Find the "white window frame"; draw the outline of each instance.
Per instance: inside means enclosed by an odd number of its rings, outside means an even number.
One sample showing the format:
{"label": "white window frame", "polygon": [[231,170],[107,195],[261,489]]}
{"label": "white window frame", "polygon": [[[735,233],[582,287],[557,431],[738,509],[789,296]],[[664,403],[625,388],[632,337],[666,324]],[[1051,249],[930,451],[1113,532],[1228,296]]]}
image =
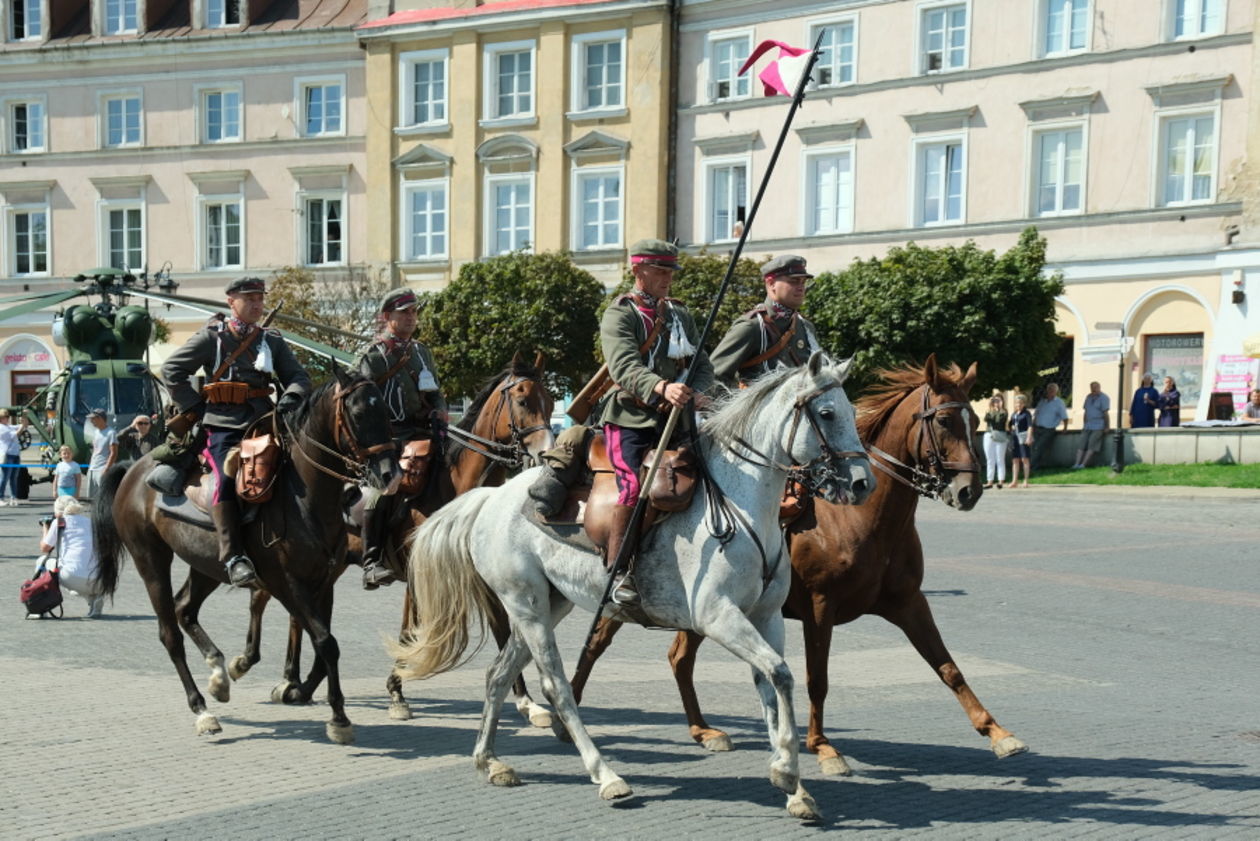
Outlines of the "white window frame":
{"label": "white window frame", "polygon": [[[914,75],[936,75],[962,71],[969,68],[970,58],[970,33],[972,26],[972,17],[971,0],[932,0],[917,4],[915,24],[916,28],[914,64],[913,71]],[[965,14],[963,56],[961,64],[957,66],[943,66],[938,69],[929,69],[927,42],[928,33],[927,18],[930,13],[962,6]],[[944,53],[948,55],[949,47],[946,43]]]}
{"label": "white window frame", "polygon": [[[47,99],[43,94],[38,96],[16,97],[3,101],[3,124],[5,128],[5,135],[0,146],[0,151],[18,155],[46,153],[49,149],[49,127]],[[20,106],[28,106],[28,144],[27,148],[17,148],[15,109]],[[29,145],[29,129],[30,121],[29,108],[32,104],[40,108],[39,127],[40,144],[36,146]]]}
{"label": "white window frame", "polygon": [[537,200],[536,173],[532,171],[516,173],[486,174],[484,180],[484,224],[483,228],[484,240],[483,253],[488,257],[498,256],[509,252],[496,250],[497,234],[495,219],[497,212],[494,195],[497,187],[505,184],[525,182],[529,185],[530,205],[528,234],[524,250],[532,253],[535,249]]}
{"label": "white window frame", "polygon": [[[537,45],[534,39],[486,44],[483,50],[483,122],[495,125],[512,125],[535,121],[537,112],[537,82],[538,78]],[[508,114],[498,114],[498,103],[499,98],[497,64],[500,56],[509,53],[529,53],[530,60],[529,108],[524,111],[514,111]],[[522,92],[514,92],[514,96],[520,96]]]}
{"label": "white window frame", "polygon": [[[1092,47],[1092,40],[1094,16],[1094,0],[1066,0],[1073,5],[1067,16],[1065,35],[1068,43],[1064,48],[1051,49],[1047,41],[1049,37],[1049,18],[1052,4],[1057,0],[1039,0],[1037,13],[1036,41],[1034,54],[1045,59],[1089,52]],[[1086,24],[1084,34],[1084,44],[1080,47],[1071,47],[1071,17],[1076,8],[1083,5],[1085,9]]]}
{"label": "white window frame", "polygon": [[[197,100],[197,122],[199,143],[212,145],[236,143],[243,141],[245,130],[244,122],[245,114],[243,85],[238,82],[214,85],[196,86],[194,89]],[[217,94],[222,95],[232,93],[237,94],[237,135],[233,137],[226,137],[215,140],[209,137],[210,124],[208,98]]]}
{"label": "white window frame", "polygon": [[[1088,185],[1089,141],[1089,120],[1075,119],[1068,121],[1049,121],[1030,124],[1028,134],[1029,163],[1027,182],[1027,200],[1026,205],[1029,218],[1049,218],[1081,215],[1085,213]],[[1081,132],[1080,207],[1073,209],[1058,209],[1050,211],[1040,211],[1039,206],[1041,156],[1040,149],[1042,136],[1047,134],[1068,132],[1077,131]],[[1063,184],[1059,183],[1060,198]]]}
{"label": "white window frame", "polygon": [[[246,252],[247,235],[246,214],[246,205],[243,192],[218,194],[198,194],[197,199],[197,263],[202,271],[237,271],[243,269],[247,263]],[[209,206],[214,205],[236,204],[239,208],[240,248],[240,263],[225,263],[220,266],[212,266],[209,262],[209,247],[208,226]]]}
{"label": "white window frame", "polygon": [[[732,77],[728,80],[716,78],[716,46],[721,43],[744,40],[746,49],[744,51],[745,58],[750,55],[754,45],[754,31],[750,28],[734,30],[726,30],[710,33],[705,43],[705,100],[711,103],[737,101],[751,98],[754,93],[754,83],[759,84],[752,69],[742,76],[738,75],[738,67],[733,61],[731,69]],[[719,96],[719,85],[724,81],[729,81],[731,86],[727,96]],[[741,93],[741,84],[746,88]]]}
{"label": "white window frame", "polygon": [[[100,8],[101,22],[101,32],[105,35],[111,35],[134,34],[138,32],[141,22],[141,17],[143,10],[140,0],[101,0]],[[135,27],[126,27],[126,9],[128,4],[132,4],[135,21]],[[111,19],[109,5],[113,2],[117,2],[120,14],[120,18],[116,21]],[[115,23],[121,24],[118,28],[112,28]]]}
{"label": "white window frame", "polygon": [[738,238],[732,232],[736,219],[732,219],[728,230],[718,237],[715,228],[714,175],[717,170],[743,165],[745,173],[745,210],[750,209],[753,189],[752,176],[752,162],[750,154],[706,158],[702,164],[702,214],[700,218],[703,224],[702,241],[708,243],[735,242]]}
{"label": "white window frame", "polygon": [[[622,164],[611,166],[595,166],[573,167],[571,177],[571,203],[570,248],[573,252],[607,250],[623,247],[625,235],[626,197],[625,168]],[[619,190],[617,205],[617,236],[615,241],[607,242],[602,241],[590,246],[583,244],[583,233],[586,222],[584,215],[584,184],[587,180],[595,178],[606,178],[614,175],[618,178]]]}
{"label": "white window frame", "polygon": [[[216,0],[222,4],[222,15],[220,20],[214,20],[211,16],[211,3],[215,0],[203,0],[204,11],[206,19],[205,23],[206,29],[225,29],[240,28],[240,3],[245,0]],[[233,7],[237,8],[237,22],[227,22],[227,11]]]}
{"label": "white window frame", "polygon": [[[1171,41],[1194,40],[1224,34],[1228,17],[1228,0],[1185,0],[1189,4],[1193,4],[1194,14],[1190,17],[1194,22],[1194,30],[1180,35],[1176,35],[1177,13],[1177,6],[1178,0],[1165,0],[1163,23],[1165,40]],[[1212,3],[1219,3],[1218,28],[1209,31],[1202,28],[1202,13],[1205,6]]]}
{"label": "white window frame", "polygon": [[[27,203],[5,206],[6,237],[5,242],[8,258],[7,263],[10,277],[46,277],[52,275],[53,237],[50,203],[43,203]],[[45,269],[41,271],[34,271],[19,273],[17,265],[18,252],[16,216],[29,213],[44,213],[46,248],[44,255]]]}
{"label": "white window frame", "polygon": [[[348,234],[347,215],[348,198],[345,190],[323,190],[297,191],[297,204],[300,229],[297,239],[299,250],[297,264],[306,267],[334,267],[347,265]],[[334,201],[340,202],[340,258],[335,260],[326,260],[319,262],[310,262],[310,221],[308,215],[308,204],[311,200],[325,202]],[[325,238],[323,245],[325,254],[328,246],[327,231],[328,220],[326,213],[323,222],[323,231]]]}
{"label": "white window frame", "polygon": [[[622,29],[574,35],[571,42],[571,94],[570,111],[576,114],[594,114],[602,112],[624,112],[627,107],[626,73],[627,59],[627,44],[626,31]],[[597,44],[618,44],[620,51],[620,67],[615,82],[619,92],[619,101],[614,104],[603,104],[596,106],[587,106],[586,99],[587,48]]]}
{"label": "white window frame", "polygon": [[[969,172],[967,132],[957,132],[917,135],[912,139],[910,169],[914,176],[911,180],[911,198],[909,205],[911,211],[910,226],[914,228],[946,227],[965,224],[967,217],[967,185]],[[924,183],[926,175],[923,156],[927,147],[957,144],[960,146],[961,164],[961,185],[959,219],[942,218],[931,222],[925,220]]]}
{"label": "white window frame", "polygon": [[[98,115],[100,148],[105,149],[137,148],[145,146],[145,110],[142,90],[137,89],[131,90],[122,90],[100,91],[98,101]],[[136,100],[139,104],[138,133],[138,140],[113,144],[109,142],[109,103],[123,101]]]}
{"label": "white window frame", "polygon": [[121,211],[140,210],[140,262],[136,265],[128,265],[126,269],[137,273],[142,271],[147,260],[147,214],[144,199],[132,199],[103,199],[98,202],[99,233],[98,254],[98,264],[102,266],[111,266],[111,243],[110,212]]}
{"label": "white window frame", "polygon": [[[403,52],[399,56],[399,128],[436,128],[448,126],[450,117],[450,50],[444,48]],[[440,101],[441,117],[422,122],[415,121],[414,117],[416,102],[414,95],[416,69],[419,64],[441,64],[443,76],[443,95]]]}
{"label": "white window frame", "polygon": [[[856,143],[851,141],[844,143],[803,149],[802,156],[801,223],[802,235],[807,236],[831,236],[852,233],[855,225],[856,167]],[[833,230],[817,229],[814,223],[816,206],[818,202],[816,173],[818,160],[824,158],[832,158],[847,154],[849,163],[848,212],[847,225],[839,225]]]}
{"label": "white window frame", "polygon": [[[443,262],[450,258],[450,177],[439,178],[416,180],[403,180],[400,192],[401,205],[399,218],[401,227],[400,234],[402,248],[401,263]],[[414,228],[414,216],[412,212],[412,197],[418,193],[431,193],[440,189],[443,193],[441,210],[444,226],[441,234],[443,238],[443,246],[440,252],[434,251],[421,255],[416,254],[411,247],[417,234]],[[432,228],[424,237],[431,248],[434,234]]]}
{"label": "white window frame", "polygon": [[[10,0],[9,7],[9,16],[7,24],[6,40],[17,42],[41,40],[44,27],[41,0]],[[16,31],[16,22],[13,11],[18,4],[22,6],[24,14],[23,27],[23,33],[20,37]],[[30,23],[32,10],[34,11],[35,27],[36,31],[32,33]]]}
{"label": "white window frame", "polygon": [[[305,77],[294,79],[294,113],[298,115],[297,128],[299,137],[309,138],[326,137],[344,137],[347,133],[348,104],[347,93],[347,78],[345,74]],[[314,88],[326,88],[335,85],[340,88],[339,121],[338,129],[311,132],[308,127],[307,91]]]}
{"label": "white window frame", "polygon": [[[1154,124],[1155,135],[1152,147],[1155,151],[1153,171],[1153,207],[1178,207],[1211,204],[1216,202],[1219,188],[1221,121],[1221,109],[1219,99],[1214,106],[1205,107],[1201,105],[1156,110]],[[1166,126],[1170,121],[1182,119],[1197,119],[1207,117],[1213,119],[1212,171],[1208,198],[1169,201],[1165,193],[1165,169],[1168,151],[1166,141]],[[1194,188],[1191,180],[1191,193]]]}
{"label": "white window frame", "polygon": [[[807,42],[810,47],[817,42],[820,33],[824,28],[849,26],[852,30],[852,46],[851,79],[847,81],[836,80],[835,75],[841,64],[837,61],[829,68],[824,67],[821,59],[815,67],[813,74],[814,80],[811,84],[811,89],[829,89],[846,87],[857,83],[859,63],[859,19],[857,14],[835,17],[810,22]],[[824,69],[832,71],[833,77],[830,81],[822,82],[822,73]]]}

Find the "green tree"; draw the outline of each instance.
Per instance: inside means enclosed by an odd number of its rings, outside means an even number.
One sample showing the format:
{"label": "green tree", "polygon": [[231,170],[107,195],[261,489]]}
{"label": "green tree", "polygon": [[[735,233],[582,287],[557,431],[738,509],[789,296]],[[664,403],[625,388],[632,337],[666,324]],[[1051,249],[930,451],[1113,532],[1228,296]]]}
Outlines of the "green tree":
{"label": "green tree", "polygon": [[474,394],[482,382],[502,370],[516,352],[532,361],[536,352],[544,353],[547,384],[554,394],[576,393],[597,368],[592,352],[598,327],[596,312],[604,290],[591,274],[575,266],[566,252],[512,253],[462,265],[457,278],[440,292],[422,295],[419,337],[432,350],[445,393],[451,398]]}
{"label": "green tree", "polygon": [[[380,299],[391,286],[384,272],[372,272],[360,267],[352,267],[343,275],[318,280],[310,268],[289,266],[276,270],[268,283],[268,307],[283,305],[275,325],[285,331],[353,354],[358,353],[376,331],[375,318]],[[327,357],[295,347],[295,354],[316,380],[331,376]],[[353,338],[345,335],[337,330],[353,333]]]}
{"label": "green tree", "polygon": [[1038,380],[1037,371],[1055,356],[1060,342],[1054,326],[1054,298],[1063,291],[1062,276],[1044,274],[1046,241],[1032,226],[1022,233],[1017,244],[1002,255],[978,248],[974,242],[934,249],[913,244],[891,249],[885,257],[855,262],[841,272],[818,275],[806,307],[818,330],[821,344],[839,357],[854,356],[853,382],[860,388],[871,382],[873,369],[924,360],[933,351],[941,362],[978,363],[977,395],[994,387],[1031,386]]}

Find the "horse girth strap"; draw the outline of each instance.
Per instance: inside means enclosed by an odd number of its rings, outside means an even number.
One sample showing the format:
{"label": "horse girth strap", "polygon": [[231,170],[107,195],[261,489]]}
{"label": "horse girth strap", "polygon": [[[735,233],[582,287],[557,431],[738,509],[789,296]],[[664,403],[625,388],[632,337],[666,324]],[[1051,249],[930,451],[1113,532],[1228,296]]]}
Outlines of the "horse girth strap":
{"label": "horse girth strap", "polygon": [[[798,321],[798,313],[793,313],[788,327],[770,348],[739,366],[740,370],[751,368],[777,356],[788,344],[795,334]],[[762,315],[763,319],[769,330],[775,329],[773,322],[768,316]]]}

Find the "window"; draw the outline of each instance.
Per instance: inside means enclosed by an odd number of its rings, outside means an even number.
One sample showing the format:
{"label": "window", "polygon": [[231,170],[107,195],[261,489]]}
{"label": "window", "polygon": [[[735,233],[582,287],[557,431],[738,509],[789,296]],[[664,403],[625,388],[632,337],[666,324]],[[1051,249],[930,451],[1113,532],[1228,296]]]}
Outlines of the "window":
{"label": "window", "polygon": [[107,264],[115,268],[138,270],[145,265],[144,249],[143,212],[141,207],[105,207],[105,228],[107,251]]}
{"label": "window", "polygon": [[14,209],[11,215],[12,231],[11,249],[13,256],[13,274],[18,276],[29,275],[41,275],[49,273],[49,246],[48,213],[47,208],[25,209]]}
{"label": "window", "polygon": [[404,126],[443,125],[447,123],[447,76],[448,54],[445,49],[404,53],[400,58],[403,77],[401,81],[403,100],[401,112]]}
{"label": "window", "polygon": [[1161,123],[1161,142],[1160,205],[1171,205],[1213,201],[1215,196],[1215,160],[1216,156],[1215,119],[1212,114],[1166,117]]}
{"label": "window", "polygon": [[853,178],[852,149],[821,150],[808,154],[806,171],[808,180],[805,191],[806,201],[806,235],[818,235],[847,233],[853,230]]}
{"label": "window", "polygon": [[305,265],[337,264],[343,262],[343,200],[339,197],[307,197],[304,203],[305,223]]}
{"label": "window", "polygon": [[220,28],[239,25],[239,0],[206,0],[207,28]]}
{"label": "window", "polygon": [[12,102],[8,110],[10,127],[9,150],[14,153],[24,153],[45,151],[45,109],[42,101]]}
{"label": "window", "polygon": [[931,7],[923,10],[921,21],[921,54],[920,73],[931,73],[965,68],[967,60],[967,4],[953,5]]}
{"label": "window", "polygon": [[338,81],[311,81],[299,84],[303,132],[303,136],[339,135],[343,133],[343,82]]}
{"label": "window", "polygon": [[930,226],[964,221],[964,192],[965,174],[963,145],[961,139],[919,143],[916,152],[916,181],[917,187],[915,224],[919,226]]}
{"label": "window", "polygon": [[487,180],[489,199],[490,215],[487,241],[488,251],[491,256],[528,248],[533,241],[532,220],[532,177],[492,177]]}
{"label": "window", "polygon": [[749,97],[751,90],[751,74],[738,75],[739,69],[749,56],[751,49],[751,35],[741,35],[732,37],[714,38],[710,40],[709,73],[709,100],[718,101]]}
{"label": "window", "polygon": [[812,74],[818,88],[829,87],[851,84],[855,81],[856,57],[856,22],[851,20],[825,24],[812,28],[810,43],[815,43],[821,33],[820,56]]}
{"label": "window", "polygon": [[42,34],[41,7],[41,0],[12,0],[11,7],[11,40],[31,40],[40,38]]}
{"label": "window", "polygon": [[141,100],[139,96],[126,95],[106,97],[104,101],[105,120],[103,141],[106,147],[132,146],[141,144]]}
{"label": "window", "polygon": [[487,46],[485,54],[486,97],[485,116],[489,120],[533,117],[533,96],[534,82],[533,63],[534,41],[520,41]]}
{"label": "window", "polygon": [[708,187],[709,205],[707,241],[716,242],[738,239],[738,235],[735,231],[735,225],[744,223],[747,204],[747,180],[748,166],[746,162],[713,164],[708,171]]}
{"label": "window", "polygon": [[1090,0],[1045,0],[1045,34],[1043,46],[1044,55],[1059,55],[1086,49],[1090,23]]}
{"label": "window", "polygon": [[105,34],[112,34],[133,33],[137,31],[137,10],[138,0],[106,0],[104,28]]}
{"label": "window", "polygon": [[1169,35],[1170,39],[1196,38],[1223,33],[1225,0],[1168,0],[1168,7],[1170,16]]}
{"label": "window", "polygon": [[241,140],[241,95],[239,90],[230,89],[226,90],[208,90],[202,92],[203,126],[203,142],[210,143],[237,141]]}
{"label": "window", "polygon": [[625,53],[624,33],[619,31],[588,34],[574,37],[574,76],[572,83],[573,96],[572,111],[581,111],[621,109],[624,105]]}
{"label": "window", "polygon": [[1040,131],[1034,135],[1034,151],[1036,171],[1034,184],[1033,213],[1037,216],[1050,216],[1077,213],[1083,209],[1084,160],[1083,155],[1083,129],[1079,127]]}
{"label": "window", "polygon": [[575,174],[576,191],[573,204],[576,211],[574,239],[574,250],[583,250],[620,247],[622,240],[622,169],[578,170]]}
{"label": "window", "polygon": [[447,183],[445,179],[404,184],[403,192],[404,212],[404,260],[414,261],[444,258],[447,253]]}
{"label": "window", "polygon": [[204,239],[203,265],[204,269],[237,268],[243,267],[242,228],[242,205],[239,199],[230,200],[208,200],[203,205]]}

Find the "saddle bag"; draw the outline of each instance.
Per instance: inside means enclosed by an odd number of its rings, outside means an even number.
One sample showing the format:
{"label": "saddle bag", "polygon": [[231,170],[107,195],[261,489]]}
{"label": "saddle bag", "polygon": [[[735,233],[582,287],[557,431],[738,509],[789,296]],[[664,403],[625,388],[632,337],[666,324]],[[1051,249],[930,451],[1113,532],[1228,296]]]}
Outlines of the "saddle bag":
{"label": "saddle bag", "polygon": [[404,495],[411,496],[421,493],[425,488],[431,461],[432,439],[418,439],[409,441],[404,446],[399,460],[403,474],[399,489]]}
{"label": "saddle bag", "polygon": [[253,504],[265,503],[271,498],[280,465],[281,449],[278,439],[272,433],[242,439],[240,446],[240,461],[235,475],[237,495],[242,501]]}
{"label": "saddle bag", "polygon": [[59,585],[58,574],[55,570],[41,568],[35,577],[23,583],[20,588],[20,599],[28,615],[51,615],[51,611],[62,606],[63,598]]}
{"label": "saddle bag", "polygon": [[[684,446],[676,450],[665,450],[649,492],[649,499],[654,508],[668,512],[686,511],[694,494],[698,470],[694,451],[689,447]],[[654,456],[653,450],[645,456],[645,463],[650,463]]]}

